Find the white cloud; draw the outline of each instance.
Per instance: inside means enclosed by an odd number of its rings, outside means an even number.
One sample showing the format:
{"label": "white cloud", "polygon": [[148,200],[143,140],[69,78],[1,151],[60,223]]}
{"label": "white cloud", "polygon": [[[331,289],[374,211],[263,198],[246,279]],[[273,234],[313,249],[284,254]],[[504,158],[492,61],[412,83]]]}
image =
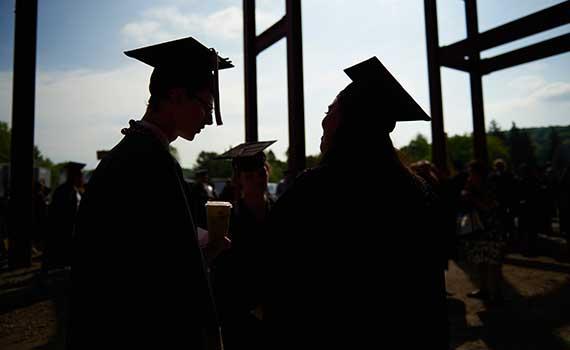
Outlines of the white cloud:
{"label": "white cloud", "polygon": [[541,76],[523,76],[510,82],[508,86],[515,89],[517,93],[516,97],[495,101],[490,104],[491,111],[501,113],[520,112],[525,110],[538,108],[542,105],[556,103],[570,103],[570,83],[561,81],[548,82]]}
{"label": "white cloud", "polygon": [[162,41],[168,39],[169,34],[165,32],[160,29],[160,23],[153,21],[141,21],[139,22],[133,22],[126,25],[122,28],[122,34],[125,36],[130,38],[139,45],[144,45],[152,43],[148,39],[156,39],[156,41]]}
{"label": "white cloud", "polygon": [[[164,7],[154,7],[143,12],[141,19],[130,22],[123,26],[121,32],[125,39],[140,45],[163,41],[188,35],[190,33],[199,37],[211,37],[215,39],[232,40],[241,39],[243,27],[241,6],[230,6],[209,14],[197,13],[182,10],[176,6],[166,6]],[[256,20],[258,28],[267,27],[279,19],[279,15],[269,11],[257,10]]]}
{"label": "white cloud", "polygon": [[241,39],[243,25],[242,16],[242,11],[240,8],[233,6],[214,13],[206,17],[204,23],[202,24],[206,32],[215,33],[223,38],[230,39]]}
{"label": "white cloud", "polygon": [[570,102],[570,83],[562,82],[553,82],[555,83],[550,83],[543,86],[533,93],[534,98],[540,101],[563,101]]}
{"label": "white cloud", "polygon": [[[134,63],[123,67],[107,71],[82,70],[62,71],[39,71],[37,76],[35,134],[35,141],[44,155],[56,162],[72,160],[88,163],[89,169],[96,165],[96,151],[113,147],[122,137],[120,130],[128,125],[128,119],[140,119],[144,113],[149,95],[148,90],[148,79],[151,69],[144,65]],[[201,150],[221,152],[231,145],[236,145],[244,140],[243,115],[243,85],[240,74],[222,72],[221,77],[221,107],[224,118],[224,126],[206,128],[192,143],[179,139],[173,145],[179,149],[182,166],[191,167]],[[11,118],[11,73],[0,72],[0,120],[10,122]]]}

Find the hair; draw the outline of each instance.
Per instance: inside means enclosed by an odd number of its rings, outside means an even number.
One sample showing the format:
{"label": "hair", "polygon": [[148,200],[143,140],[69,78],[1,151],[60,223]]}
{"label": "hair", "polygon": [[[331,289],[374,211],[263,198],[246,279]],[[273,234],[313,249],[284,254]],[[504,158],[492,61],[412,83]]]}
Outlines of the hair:
{"label": "hair", "polygon": [[150,79],[149,90],[151,95],[148,102],[148,107],[154,111],[158,111],[162,100],[168,97],[168,92],[173,88],[184,88],[188,96],[192,96],[201,90],[206,88],[212,91],[213,89],[213,76],[209,70],[204,69],[187,72],[169,68],[155,68]]}
{"label": "hair", "polygon": [[[384,110],[375,107],[379,104],[377,96],[371,96],[371,92],[369,87],[352,82],[336,96],[340,112],[340,121],[338,129],[334,133],[330,149],[323,155],[321,163],[335,162],[339,159],[348,160],[359,156],[369,159],[380,159],[393,161],[405,168],[392,144],[389,134],[395,126],[395,121],[385,116]],[[390,112],[389,108],[385,110]]]}

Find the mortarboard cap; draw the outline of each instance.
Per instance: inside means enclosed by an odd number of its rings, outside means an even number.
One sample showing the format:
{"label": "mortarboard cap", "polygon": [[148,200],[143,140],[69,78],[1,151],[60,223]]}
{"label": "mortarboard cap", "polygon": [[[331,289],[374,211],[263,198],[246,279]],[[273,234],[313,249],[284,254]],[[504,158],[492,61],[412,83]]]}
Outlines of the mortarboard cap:
{"label": "mortarboard cap", "polygon": [[86,165],[85,163],[81,163],[75,162],[69,161],[71,162],[67,162],[64,166],[64,169],[73,170],[82,170]]}
{"label": "mortarboard cap", "polygon": [[176,84],[181,84],[180,87],[184,87],[184,84],[206,74],[212,78],[212,87],[214,98],[214,107],[217,126],[222,124],[219,99],[219,89],[218,70],[234,67],[229,59],[220,57],[215,49],[206,47],[195,39],[191,37],[176,40],[123,52],[128,56],[136,59],[153,67],[154,69],[151,79],[150,89],[152,94],[154,87],[158,85],[158,75],[163,80]]}
{"label": "mortarboard cap", "polygon": [[276,142],[276,140],[272,141],[252,142],[247,142],[234,147],[218,157],[218,159],[232,159],[232,165],[235,171],[251,171],[264,167],[266,158],[263,151],[272,144]]}
{"label": "mortarboard cap", "polygon": [[[345,69],[344,71],[358,88],[355,90],[360,97],[378,105],[378,97],[383,96],[382,101],[389,101],[390,106],[380,105],[380,108],[387,110],[385,114],[392,118],[391,122],[421,120],[430,121],[431,119],[425,112],[392,75],[382,64],[376,56],[355,65]],[[366,101],[361,102],[366,104]]]}

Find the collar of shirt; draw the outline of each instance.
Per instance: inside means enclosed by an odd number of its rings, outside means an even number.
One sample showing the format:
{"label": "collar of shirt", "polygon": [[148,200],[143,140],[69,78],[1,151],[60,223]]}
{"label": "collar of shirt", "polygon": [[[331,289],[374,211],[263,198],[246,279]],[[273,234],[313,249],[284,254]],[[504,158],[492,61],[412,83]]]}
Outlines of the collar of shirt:
{"label": "collar of shirt", "polygon": [[149,122],[142,120],[139,121],[139,122],[141,126],[145,128],[151,132],[161,143],[167,149],[169,149],[169,142],[167,136],[155,125]]}

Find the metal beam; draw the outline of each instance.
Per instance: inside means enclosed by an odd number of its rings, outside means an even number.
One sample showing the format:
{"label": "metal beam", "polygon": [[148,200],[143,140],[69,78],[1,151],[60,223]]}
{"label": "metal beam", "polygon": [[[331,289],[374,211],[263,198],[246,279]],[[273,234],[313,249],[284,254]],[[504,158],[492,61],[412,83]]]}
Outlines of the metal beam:
{"label": "metal beam", "polygon": [[288,95],[289,107],[289,154],[288,161],[289,171],[296,174],[302,171],[306,166],[305,139],[304,112],[303,73],[302,47],[301,5],[300,0],[286,0],[287,32]]}
{"label": "metal beam", "polygon": [[427,46],[428,73],[429,77],[430,104],[432,143],[432,161],[439,170],[447,172],[447,155],[443,115],[440,66],[438,28],[437,17],[436,0],[424,0],[426,34]]}
{"label": "metal beam", "polygon": [[485,59],[481,61],[481,73],[486,74],[503,69],[526,63],[540,59],[563,53],[570,51],[570,34],[565,34],[542,42],[519,49],[500,55],[491,58]]}
{"label": "metal beam", "polygon": [[566,1],[561,3],[516,20],[447,46],[441,48],[443,56],[463,58],[470,49],[479,52],[498,46],[538,33],[570,23],[570,1]]}
{"label": "metal beam", "polygon": [[255,4],[255,0],[243,0],[244,31],[244,73],[245,113],[245,138],[247,142],[253,142],[258,141],[258,122],[257,99],[257,86],[256,43]]}
{"label": "metal beam", "polygon": [[470,64],[467,56],[461,56],[463,57],[449,55],[447,52],[440,48],[439,50],[440,65],[450,68],[466,72],[470,72]]}
{"label": "metal beam", "polygon": [[9,265],[12,268],[27,267],[31,266],[31,237],[34,219],[33,204],[33,162],[35,94],[36,56],[37,26],[37,0],[17,0],[15,5],[15,31],[14,54],[13,89],[11,155],[10,196],[9,205],[9,232],[10,238]]}
{"label": "metal beam", "polygon": [[283,16],[281,19],[257,37],[256,44],[256,53],[259,54],[264,50],[287,36],[287,17]]}
{"label": "metal beam", "polygon": [[[486,167],[488,164],[488,156],[485,126],[484,107],[482,85],[482,75],[480,69],[480,53],[471,48],[472,52],[469,52],[470,76],[470,80],[472,104],[473,132],[473,139],[474,159],[481,161]],[[468,39],[475,38],[478,34],[478,28],[477,7],[476,0],[465,0],[465,6],[467,25],[467,33]]]}

